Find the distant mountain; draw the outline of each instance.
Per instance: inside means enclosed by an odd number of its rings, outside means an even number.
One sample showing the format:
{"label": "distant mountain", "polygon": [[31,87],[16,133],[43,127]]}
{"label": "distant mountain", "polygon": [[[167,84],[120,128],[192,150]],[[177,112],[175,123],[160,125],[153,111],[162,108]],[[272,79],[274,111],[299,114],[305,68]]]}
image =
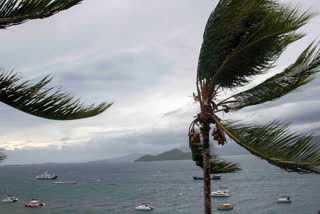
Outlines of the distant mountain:
{"label": "distant mountain", "polygon": [[192,156],[191,152],[183,152],[177,149],[175,149],[165,152],[162,153],[158,155],[145,155],[135,160],[135,162],[139,162],[154,161],[174,160],[189,160],[193,157]]}
{"label": "distant mountain", "polygon": [[123,162],[133,162],[138,158],[142,156],[144,154],[139,154],[133,153],[135,154],[131,154],[123,156],[121,156],[116,158],[106,159],[93,161],[87,162],[90,163],[98,163],[102,164],[106,163]]}

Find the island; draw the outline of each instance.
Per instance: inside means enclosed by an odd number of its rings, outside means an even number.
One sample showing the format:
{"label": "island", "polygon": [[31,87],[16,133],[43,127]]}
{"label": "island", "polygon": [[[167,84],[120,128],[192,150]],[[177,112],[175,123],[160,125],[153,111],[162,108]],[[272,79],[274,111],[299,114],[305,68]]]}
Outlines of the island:
{"label": "island", "polygon": [[161,153],[158,155],[145,155],[135,160],[135,162],[139,162],[156,161],[175,160],[190,160],[192,159],[192,155],[191,152],[183,152],[177,149],[175,149]]}

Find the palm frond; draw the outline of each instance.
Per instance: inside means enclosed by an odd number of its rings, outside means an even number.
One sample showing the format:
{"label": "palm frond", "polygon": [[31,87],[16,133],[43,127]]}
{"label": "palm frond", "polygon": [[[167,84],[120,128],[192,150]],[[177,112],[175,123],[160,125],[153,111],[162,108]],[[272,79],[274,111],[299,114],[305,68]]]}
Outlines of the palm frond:
{"label": "palm frond", "polygon": [[6,156],[0,149],[0,162],[4,160],[6,157]]}
{"label": "palm frond", "polygon": [[[299,87],[304,85],[311,81],[316,73],[320,71],[320,50],[317,45],[314,47],[312,42],[301,54],[296,61],[283,71],[284,72],[279,73],[253,88],[243,92],[237,94],[227,99],[220,104],[229,104],[229,110],[237,110],[248,106],[260,104],[265,102],[274,100],[283,96],[291,92]],[[234,100],[229,100],[232,98]]]}
{"label": "palm frond", "polygon": [[[211,174],[220,173],[230,173],[239,171],[240,169],[236,163],[234,163],[227,161],[221,160],[216,154],[212,154],[214,155],[211,155],[210,165],[211,169]],[[203,150],[201,145],[191,145],[190,148],[192,152],[192,158],[196,163],[196,165],[202,168],[203,166]]]}
{"label": "palm frond", "polygon": [[248,150],[251,153],[267,161],[272,164],[281,168],[289,172],[308,173],[320,173],[320,145],[317,143],[312,141],[312,136],[307,134],[302,135],[293,132],[289,130],[289,123],[274,121],[264,125],[254,125],[237,122],[227,121],[219,124],[233,140],[241,146]]}
{"label": "palm frond", "polygon": [[113,104],[104,102],[95,106],[93,105],[86,106],[81,103],[79,99],[75,99],[69,95],[60,91],[60,89],[55,89],[47,86],[52,79],[50,76],[45,76],[42,80],[35,84],[32,84],[28,81],[20,82],[22,76],[20,76],[11,72],[7,74],[1,73],[0,76],[0,101],[12,107],[29,114],[47,119],[60,120],[69,120],[80,119],[94,116],[103,112]]}
{"label": "palm frond", "polygon": [[202,46],[200,52],[198,67],[197,81],[207,81],[208,87],[231,88],[241,86],[249,82],[248,78],[254,75],[261,74],[267,71],[287,46],[291,43],[303,37],[304,35],[295,31],[304,25],[314,15],[306,11],[302,12],[295,7],[283,6],[271,0],[245,0],[241,1],[229,0],[220,0],[216,8],[209,17],[205,30]]}
{"label": "palm frond", "polygon": [[82,0],[0,0],[0,29],[4,29],[11,26],[20,24],[33,19],[41,19],[49,17],[61,11],[65,10],[82,2]]}

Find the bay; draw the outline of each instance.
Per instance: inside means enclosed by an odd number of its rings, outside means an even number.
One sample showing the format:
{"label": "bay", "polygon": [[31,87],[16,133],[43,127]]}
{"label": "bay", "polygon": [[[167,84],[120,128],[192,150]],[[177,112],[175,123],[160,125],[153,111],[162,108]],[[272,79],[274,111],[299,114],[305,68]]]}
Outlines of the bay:
{"label": "bay", "polygon": [[[181,213],[188,214],[203,213],[203,189],[202,181],[193,180],[191,176],[201,176],[201,169],[195,165],[193,161],[186,160],[182,161],[135,162],[119,163],[92,163],[70,164],[50,164],[34,165],[0,166],[0,199],[5,198],[7,188],[19,198],[19,202],[10,204],[0,203],[0,214],[7,214],[109,214],[117,213],[122,214],[141,213],[134,208],[143,202],[151,202],[154,208],[152,214],[170,214]],[[258,158],[247,155],[222,157],[226,159],[238,162],[243,170],[236,173],[222,174],[221,180],[212,180],[212,191],[216,190],[221,186],[227,186],[231,196],[227,198],[212,198],[213,213],[286,214],[296,213],[301,214],[316,214],[320,208],[320,176],[313,174],[302,175],[295,173],[289,173],[277,168]],[[32,177],[47,171],[59,175],[59,180],[69,181],[74,180],[79,183],[73,185],[63,185],[51,184],[51,181],[33,181]],[[46,207],[36,208],[25,208],[24,204],[32,198],[40,198],[46,203]],[[227,202],[231,203],[235,208],[231,211],[218,211],[214,207]],[[277,204],[276,200],[283,195],[290,195],[292,200],[292,204]]]}

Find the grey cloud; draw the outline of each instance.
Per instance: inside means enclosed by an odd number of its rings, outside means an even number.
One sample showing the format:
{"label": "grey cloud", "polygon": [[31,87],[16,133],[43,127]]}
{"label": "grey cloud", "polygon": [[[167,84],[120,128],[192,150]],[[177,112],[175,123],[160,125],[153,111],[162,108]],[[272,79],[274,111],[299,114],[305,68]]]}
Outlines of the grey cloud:
{"label": "grey cloud", "polygon": [[[87,61],[80,59],[78,63],[74,66],[70,66],[66,69],[60,68],[58,66],[52,70],[55,74],[55,82],[68,83],[62,88],[67,88],[70,93],[86,98],[92,99],[92,91],[95,91],[95,97],[117,97],[137,92],[151,86],[163,76],[170,72],[172,66],[158,54],[156,49],[152,50],[142,51],[138,53],[133,53],[129,52],[125,53],[118,53],[117,55],[101,57],[101,56]],[[64,71],[63,73],[59,73],[60,70]]]}
{"label": "grey cloud", "polygon": [[101,135],[116,134],[124,134],[128,132],[132,131],[132,129],[124,128],[120,129],[122,130],[116,130],[106,131],[98,132],[94,132],[88,133],[92,135],[98,135],[96,136]]}
{"label": "grey cloud", "polygon": [[171,111],[168,112],[162,115],[162,117],[167,117],[181,113],[183,110],[181,108]]}
{"label": "grey cloud", "polygon": [[4,162],[5,164],[18,163],[31,163],[54,162],[79,162],[114,158],[132,153],[144,154],[148,153],[150,154],[159,153],[173,148],[184,147],[187,143],[187,135],[185,134],[185,130],[173,130],[169,131],[165,130],[153,130],[153,132],[136,134],[123,137],[105,138],[107,137],[94,137],[86,143],[81,145],[64,145],[60,148],[59,146],[52,145],[45,148],[34,148],[30,147],[22,150],[18,149],[11,151],[5,151],[9,158]]}

